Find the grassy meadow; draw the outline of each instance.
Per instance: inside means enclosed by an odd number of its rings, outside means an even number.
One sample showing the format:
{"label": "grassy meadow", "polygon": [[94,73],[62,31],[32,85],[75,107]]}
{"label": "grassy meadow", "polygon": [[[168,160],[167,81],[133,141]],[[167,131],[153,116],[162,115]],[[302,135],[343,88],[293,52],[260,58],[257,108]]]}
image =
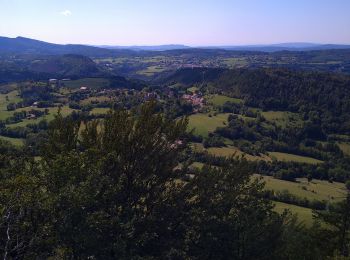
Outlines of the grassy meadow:
{"label": "grassy meadow", "polygon": [[[297,178],[296,182],[286,181],[274,178],[270,176],[262,176],[263,180],[266,184],[265,189],[282,192],[288,190],[292,194],[298,197],[303,198],[307,198],[313,200],[335,202],[342,200],[346,194],[346,189],[344,183],[334,182],[331,183],[327,181],[317,180],[313,180],[308,182],[306,178]],[[262,177],[259,175],[255,175],[255,177]]]}
{"label": "grassy meadow", "polygon": [[209,116],[209,114],[204,114],[198,113],[200,114],[196,114],[189,116],[189,124],[188,129],[190,130],[194,129],[194,134],[199,135],[203,137],[207,137],[209,132],[213,132],[217,129],[215,128],[226,126],[224,125],[228,123],[227,122],[229,114],[227,113],[223,113],[215,115]]}
{"label": "grassy meadow", "polygon": [[268,153],[270,157],[279,161],[294,162],[305,163],[314,164],[318,164],[323,163],[323,161],[309,157],[292,154],[279,152],[268,152]]}
{"label": "grassy meadow", "polygon": [[313,218],[312,211],[311,209],[294,205],[280,202],[273,202],[275,206],[274,209],[276,212],[282,214],[285,210],[289,210],[292,214],[297,215],[299,220],[300,221],[307,226],[311,226],[313,222]]}
{"label": "grassy meadow", "polygon": [[19,138],[11,138],[3,136],[0,136],[0,138],[1,140],[9,142],[15,146],[17,146],[18,147],[23,145],[24,144],[24,140]]}
{"label": "grassy meadow", "polygon": [[[45,115],[41,117],[34,119],[24,119],[20,122],[13,124],[8,125],[8,127],[12,127],[11,128],[19,126],[23,127],[29,124],[36,123],[40,122],[40,121],[45,119],[45,120],[49,121],[53,120],[55,116],[58,112],[59,108],[57,107],[49,107],[51,108],[46,108],[49,110],[48,115]],[[73,109],[72,109],[67,106],[62,106],[61,109],[61,113],[63,116],[67,116],[73,112],[75,110]],[[27,107],[26,108],[22,108],[15,110],[18,111],[28,111],[32,109],[33,108]],[[46,109],[44,108],[36,108],[34,109],[43,111]]]}
{"label": "grassy meadow", "polygon": [[340,149],[341,149],[343,153],[349,156],[350,156],[350,143],[344,142],[339,142],[338,145]]}
{"label": "grassy meadow", "polygon": [[7,111],[7,105],[11,103],[16,103],[21,101],[22,99],[19,97],[17,89],[6,94],[0,94],[0,120],[4,120],[9,117],[12,116],[13,112],[14,111]]}
{"label": "grassy meadow", "polygon": [[299,114],[285,111],[260,111],[261,114],[267,121],[276,123],[276,125],[283,127],[284,127],[289,124],[291,124],[295,126],[300,126],[302,123],[302,121]]}
{"label": "grassy meadow", "polygon": [[225,147],[211,147],[207,149],[208,153],[217,156],[226,157],[230,157],[234,156],[242,157],[248,160],[249,161],[255,161],[260,160],[271,161],[271,159],[267,156],[262,154],[259,156],[255,156],[242,152],[239,148],[232,146],[229,146]]}
{"label": "grassy meadow", "polygon": [[241,99],[228,97],[223,95],[219,95],[215,94],[217,95],[212,95],[206,96],[206,101],[210,104],[214,105],[215,106],[221,106],[225,104],[226,102],[237,103],[243,103],[243,100]]}

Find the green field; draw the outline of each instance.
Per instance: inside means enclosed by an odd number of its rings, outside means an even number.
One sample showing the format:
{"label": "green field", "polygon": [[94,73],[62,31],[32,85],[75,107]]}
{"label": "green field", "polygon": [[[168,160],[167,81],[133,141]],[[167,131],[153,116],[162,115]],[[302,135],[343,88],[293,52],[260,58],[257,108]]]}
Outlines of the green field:
{"label": "green field", "polygon": [[[284,192],[282,191],[288,190],[292,194],[301,198],[307,198],[311,200],[326,201],[335,202],[343,199],[346,194],[346,189],[344,183],[335,182],[331,183],[327,181],[317,180],[313,180],[309,183],[306,178],[300,178],[296,179],[296,182],[284,181],[285,180],[276,179],[270,176],[262,176],[262,177],[266,184],[266,189],[269,190]],[[260,175],[255,175],[255,177],[260,177]]]}
{"label": "green field", "polygon": [[275,159],[279,161],[294,162],[304,163],[315,164],[319,164],[324,162],[320,160],[319,160],[309,157],[296,155],[292,154],[277,152],[270,152],[268,153],[270,157]]}
{"label": "green field", "polygon": [[64,83],[65,87],[69,88],[74,89],[82,87],[86,87],[94,89],[99,88],[106,88],[110,86],[110,80],[103,78],[86,78],[82,79],[69,81],[64,81]]}
{"label": "green field", "polygon": [[348,143],[343,142],[339,142],[338,145],[340,149],[341,149],[343,153],[349,156],[350,156],[350,144]]}
{"label": "green field", "polygon": [[226,157],[230,157],[234,156],[242,157],[242,156],[248,160],[253,161],[260,160],[271,161],[271,160],[268,156],[264,155],[256,156],[250,155],[243,152],[238,148],[231,145],[229,145],[226,147],[216,147],[204,148],[203,144],[199,143],[191,143],[191,147],[194,151],[199,152],[203,152],[207,151],[209,154],[217,156]]}
{"label": "green field", "polygon": [[0,120],[4,120],[9,117],[12,116],[13,112],[14,111],[7,111],[7,105],[10,103],[17,103],[21,101],[22,99],[19,97],[18,92],[19,91],[14,90],[16,91],[12,91],[6,94],[0,94]]}
{"label": "green field", "polygon": [[[18,123],[8,125],[8,127],[16,127],[21,126],[19,127],[24,127],[29,124],[36,123],[40,122],[40,121],[45,119],[45,120],[49,121],[53,120],[58,111],[59,108],[57,107],[50,107],[49,109],[48,107],[49,113],[50,114],[34,119],[25,119]],[[67,106],[63,106],[62,108],[61,106],[61,112],[62,116],[67,116],[73,112],[75,110],[73,109],[72,109]],[[31,110],[33,108],[27,108],[29,107],[25,108],[21,108],[15,111]],[[36,108],[34,109],[43,111],[46,109],[44,108]]]}
{"label": "green field", "polygon": [[274,202],[275,206],[274,210],[278,213],[282,213],[286,210],[288,210],[293,214],[297,215],[299,220],[307,226],[311,226],[313,222],[313,218],[312,211],[311,209],[298,206],[284,203],[280,202]]}
{"label": "green field", "polygon": [[266,120],[270,122],[274,122],[278,125],[284,127],[288,124],[300,125],[301,123],[302,122],[299,114],[290,112],[282,111],[260,111],[262,115]]}
{"label": "green field", "polygon": [[207,102],[216,106],[221,106],[225,104],[226,102],[237,103],[241,103],[244,101],[241,99],[228,97],[223,95],[211,95],[206,97]]}
{"label": "green field", "polygon": [[250,161],[254,161],[261,160],[270,161],[271,159],[267,156],[263,155],[259,156],[255,156],[247,154],[243,152],[236,147],[232,146],[227,146],[229,147],[211,147],[207,149],[208,153],[217,156],[226,157],[230,157],[234,156],[243,157],[248,160]]}
{"label": "green field", "polygon": [[163,72],[165,69],[165,68],[158,66],[150,66],[145,69],[138,71],[137,74],[147,76],[152,76],[157,73]]}
{"label": "green field", "polygon": [[227,58],[223,59],[223,64],[229,67],[230,68],[239,68],[247,66],[249,63],[248,59],[244,57],[243,58],[237,57],[233,57],[235,58]]}
{"label": "green field", "polygon": [[[291,154],[276,152],[269,152],[268,155],[261,154],[260,156],[255,156],[247,154],[243,152],[236,147],[231,145],[227,145],[226,147],[211,147],[207,149],[203,148],[202,144],[194,144],[193,149],[201,151],[207,150],[211,154],[217,156],[227,157],[236,156],[244,156],[248,160],[252,161],[261,160],[270,161],[274,159],[281,161],[290,161],[302,163],[306,163],[315,164],[322,163],[322,161],[313,158],[307,157]],[[207,126],[203,125],[201,129],[202,133],[196,129],[195,133],[204,136],[205,131],[208,131]]]}
{"label": "green field", "polygon": [[111,109],[109,108],[93,108],[90,113],[90,114],[94,114],[96,115],[100,114],[104,114],[108,113]]}
{"label": "green field", "polygon": [[3,136],[0,136],[1,141],[2,140],[7,141],[16,146],[22,146],[24,144],[24,140],[19,138],[11,138]]}
{"label": "green field", "polygon": [[202,169],[204,166],[204,164],[200,162],[195,162],[193,163],[188,167],[193,168]]}
{"label": "green field", "polygon": [[213,114],[210,118],[208,114],[196,114],[189,116],[189,127],[188,125],[189,130],[195,129],[194,130],[194,134],[199,135],[205,137],[207,137],[209,132],[213,132],[219,127],[224,127],[227,122],[229,113],[223,113],[221,114],[217,114],[215,117]]}

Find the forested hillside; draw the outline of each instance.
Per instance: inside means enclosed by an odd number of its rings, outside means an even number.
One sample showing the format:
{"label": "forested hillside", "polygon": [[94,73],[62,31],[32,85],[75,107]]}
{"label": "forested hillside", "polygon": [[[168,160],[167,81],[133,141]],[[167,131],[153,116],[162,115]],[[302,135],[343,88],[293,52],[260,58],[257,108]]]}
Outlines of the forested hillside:
{"label": "forested hillside", "polygon": [[99,77],[108,75],[107,73],[102,71],[92,60],[87,57],[78,55],[65,55],[61,56],[21,56],[14,59],[0,61],[0,83],[3,83],[15,81],[36,80],[52,78],[69,78],[94,77]]}
{"label": "forested hillside", "polygon": [[350,134],[350,77],[346,75],[315,72],[306,72],[294,71],[283,69],[259,69],[249,70],[205,69],[194,69],[183,69],[176,72],[164,80],[165,84],[180,83],[187,85],[199,84],[213,92],[243,99],[248,106],[259,108],[265,111],[272,110],[296,112],[301,113],[304,119],[320,124],[321,129],[327,133]]}

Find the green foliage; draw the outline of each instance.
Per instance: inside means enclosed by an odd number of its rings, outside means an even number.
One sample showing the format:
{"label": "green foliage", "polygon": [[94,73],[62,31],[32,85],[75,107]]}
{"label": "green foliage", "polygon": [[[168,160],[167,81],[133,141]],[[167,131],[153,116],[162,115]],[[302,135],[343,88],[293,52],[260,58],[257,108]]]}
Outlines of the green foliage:
{"label": "green foliage", "polygon": [[324,232],[326,241],[330,245],[335,248],[338,254],[345,257],[349,257],[350,241],[350,193],[348,193],[346,199],[334,205],[325,211],[314,211],[316,219],[325,224]]}
{"label": "green foliage", "polygon": [[258,180],[251,181],[251,169],[245,160],[225,160],[223,168],[204,168],[191,179],[187,175],[187,167],[179,167],[185,145],[187,119],[170,120],[155,112],[155,103],[148,103],[133,112],[120,110],[109,113],[103,121],[96,120],[82,124],[72,118],[63,118],[59,113],[51,124],[48,133],[48,140],[40,159],[35,161],[24,157],[18,160],[7,151],[1,161],[0,204],[1,221],[0,226],[0,247],[6,259],[32,259],[52,257],[56,259],[86,258],[107,259],[180,259],[189,258],[193,259],[212,258],[219,259],[238,258],[270,259],[276,257],[283,228],[283,219],[272,210],[273,205],[262,197],[263,184]]}
{"label": "green foliage", "polygon": [[217,259],[270,259],[274,257],[275,250],[278,248],[282,229],[282,219],[272,211],[272,203],[266,200],[260,199],[263,185],[257,180],[251,182],[249,174],[250,170],[245,162],[230,161],[224,168],[212,168],[204,167],[194,179],[192,183],[192,189],[193,198],[191,201],[192,206],[190,211],[192,224],[189,234],[190,246],[190,254],[193,258],[198,259],[212,258]]}

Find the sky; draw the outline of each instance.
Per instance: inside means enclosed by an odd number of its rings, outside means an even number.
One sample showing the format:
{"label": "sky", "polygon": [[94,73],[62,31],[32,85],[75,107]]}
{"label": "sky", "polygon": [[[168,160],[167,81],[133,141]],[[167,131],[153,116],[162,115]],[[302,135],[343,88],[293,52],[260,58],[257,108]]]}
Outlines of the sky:
{"label": "sky", "polygon": [[96,45],[144,45],[183,44],[193,46],[215,46],[266,44],[296,42],[331,43],[350,44],[350,0],[0,0],[0,36],[13,37],[22,36],[55,43],[76,43]]}

